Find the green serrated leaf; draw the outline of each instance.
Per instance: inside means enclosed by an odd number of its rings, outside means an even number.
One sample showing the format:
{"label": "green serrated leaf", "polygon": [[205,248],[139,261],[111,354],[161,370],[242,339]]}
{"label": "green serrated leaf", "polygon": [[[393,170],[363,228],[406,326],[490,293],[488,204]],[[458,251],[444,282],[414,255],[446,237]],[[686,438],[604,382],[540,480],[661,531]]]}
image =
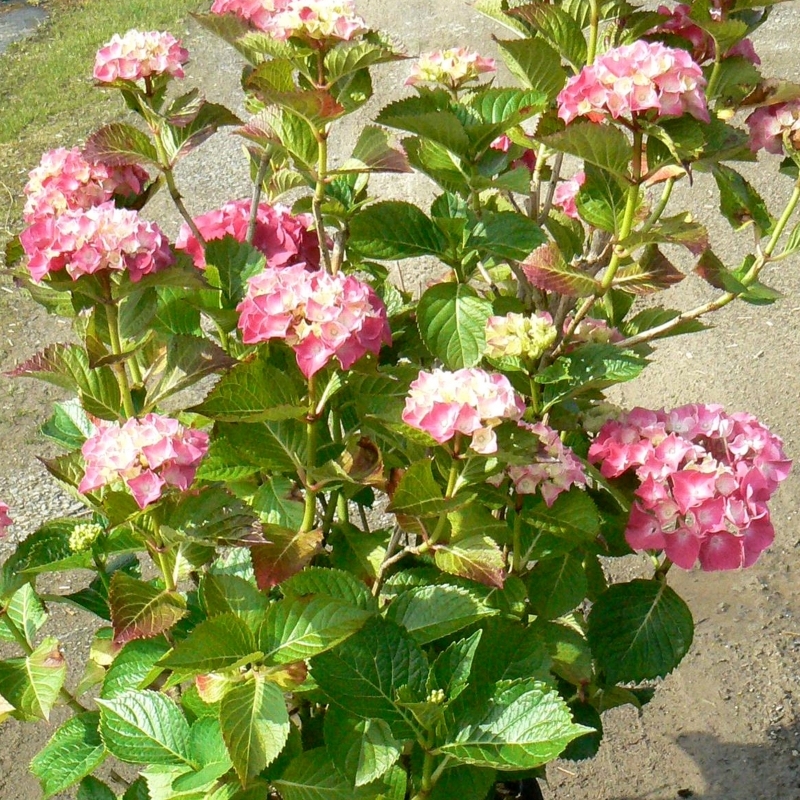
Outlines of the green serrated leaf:
{"label": "green serrated leaf", "polygon": [[374,611],[377,607],[377,602],[365,585],[350,573],[342,570],[311,566],[282,583],[281,590],[285,597],[302,597],[312,595],[322,595],[339,600],[343,602],[366,611]]}
{"label": "green serrated leaf", "polygon": [[418,587],[403,593],[392,602],[387,611],[386,618],[405,628],[419,644],[423,645],[449,635],[497,612],[486,606],[467,590],[456,586],[439,585]]}
{"label": "green serrated leaf", "polygon": [[116,795],[107,784],[93,776],[90,775],[83,778],[78,789],[76,800],[116,800]]}
{"label": "green serrated leaf", "polygon": [[110,583],[109,598],[115,640],[119,645],[135,639],[150,638],[170,629],[187,613],[186,602],[178,592],[162,590],[157,587],[118,571],[113,575]]}
{"label": "green serrated leaf", "polygon": [[553,100],[566,83],[567,75],[561,64],[561,58],[556,50],[540,38],[523,38],[525,39],[496,40],[501,55],[509,69],[525,86],[543,93],[549,100]]}
{"label": "green serrated leaf", "polygon": [[245,242],[240,242],[230,234],[222,238],[209,241],[206,246],[205,253],[207,279],[212,286],[221,290],[225,308],[234,308],[243,298],[246,291],[248,279],[262,271],[266,263],[266,258],[263,253]]}
{"label": "green serrated leaf", "polygon": [[353,718],[335,707],[328,710],[324,723],[325,741],[328,754],[337,770],[357,787],[363,786],[383,776],[394,765],[401,753],[401,745],[394,737],[387,723],[381,720],[368,720]]}
{"label": "green serrated leaf", "polygon": [[238,366],[222,377],[202,403],[190,410],[220,422],[242,422],[251,423],[304,417],[308,409],[301,404],[301,392],[298,385],[289,375],[261,360],[255,360]]}
{"label": "green serrated leaf", "polygon": [[41,719],[47,720],[63,686],[67,670],[65,661],[60,651],[58,641],[54,638],[48,637],[27,657],[10,659],[0,662],[0,696],[13,706],[16,712],[15,716],[23,720]]}
{"label": "green serrated leaf", "polygon": [[354,148],[351,157],[336,171],[342,173],[354,171],[395,172],[401,173],[411,171],[406,154],[400,149],[393,147],[388,133],[380,127],[368,125],[364,127]]}
{"label": "green serrated leaf", "polygon": [[585,122],[576,122],[568,126],[564,131],[544,137],[542,141],[549,147],[559,152],[568,153],[606,170],[619,178],[627,178],[628,170],[632,155],[632,147],[625,135],[616,127]]}
{"label": "green serrated leaf", "polygon": [[475,366],[481,360],[485,347],[485,329],[487,320],[493,314],[491,303],[477,294],[474,289],[463,284],[445,283],[435,285],[427,290],[420,299],[417,310],[417,322],[420,334],[427,347],[451,369]]}
{"label": "green serrated leaf", "polygon": [[439,689],[444,692],[447,699],[452,700],[459,696],[467,686],[473,663],[483,632],[477,629],[470,637],[453,642],[442,652],[437,656],[431,668],[427,687],[430,691]]}
{"label": "green serrated leaf", "polygon": [[403,475],[393,495],[389,510],[393,512],[411,516],[424,517],[436,516],[464,505],[472,499],[473,495],[464,494],[448,499],[443,498],[443,493],[433,476],[432,465],[430,461],[422,461],[411,465]]}
{"label": "green serrated leaf", "polygon": [[[33,642],[35,635],[45,622],[48,615],[33,586],[29,583],[25,583],[4,603],[4,612],[15,625],[21,630],[28,642]],[[2,617],[0,617],[0,641],[15,641],[14,637],[6,625],[2,623]]]}
{"label": "green serrated leaf", "polygon": [[254,637],[246,623],[232,613],[225,613],[213,617],[200,623],[194,630],[160,661],[160,666],[184,673],[205,673],[232,669],[259,658],[258,648]]}
{"label": "green serrated leaf", "polygon": [[666,582],[653,580],[635,580],[630,582],[612,585],[594,604],[588,620],[588,636],[592,652],[609,683],[636,682],[664,676],[673,670],[687,653],[693,638],[693,622],[691,613],[685,603]]}
{"label": "green serrated leaf", "polygon": [[159,167],[160,161],[156,147],[147,134],[127,123],[113,123],[103,127],[90,136],[84,147],[84,152],[86,156],[96,161],[114,166],[122,166],[132,164],[138,164],[145,167]]}
{"label": "green serrated leaf", "polygon": [[259,588],[263,591],[278,585],[288,578],[301,570],[317,552],[322,542],[322,532],[318,530],[302,532],[270,525],[265,532],[266,543],[255,545],[250,548],[256,580]]}
{"label": "green serrated leaf", "polygon": [[537,3],[529,3],[517,7],[509,8],[508,13],[537,31],[560,53],[569,61],[576,70],[580,70],[586,63],[587,57],[587,46],[580,24],[566,11],[560,7]]}
{"label": "green serrated leaf", "polygon": [[67,789],[93,771],[105,758],[107,752],[98,732],[99,712],[87,712],[72,717],[57,730],[45,746],[33,759],[30,766],[31,772],[40,780],[44,798],[48,798]]}
{"label": "green serrated leaf", "polygon": [[487,535],[475,535],[436,546],[434,557],[436,565],[445,572],[470,579],[488,586],[502,589],[505,579],[505,561],[502,550],[494,539]]}
{"label": "green serrated leaf", "polygon": [[78,448],[93,433],[93,426],[87,416],[80,403],[76,398],[54,404],[54,414],[40,428],[42,434],[66,449],[71,450]]}
{"label": "green serrated leaf", "polygon": [[349,248],[363,257],[384,260],[402,259],[427,255],[441,255],[446,252],[447,242],[443,234],[430,219],[415,204],[399,201],[386,201],[373,204],[357,213],[350,222]]}
{"label": "green serrated leaf", "polygon": [[100,710],[100,732],[110,753],[121,760],[130,763],[164,765],[191,765],[189,753],[189,725],[177,704],[165,695],[151,691],[130,690],[111,698],[97,700]]}
{"label": "green serrated leaf", "polygon": [[763,236],[771,230],[773,222],[765,203],[759,194],[747,180],[735,170],[725,165],[717,164],[711,168],[720,193],[720,211],[727,220],[734,230],[738,230],[750,222],[754,223]]}
{"label": "green serrated leaf", "polygon": [[361,719],[382,719],[390,725],[393,734],[399,739],[412,738],[416,726],[412,714],[397,703],[396,696],[398,689],[405,685],[423,698],[428,669],[425,657],[413,638],[400,627],[388,621],[377,618],[368,622],[360,631],[333,650],[322,654],[312,660],[312,676],[334,705]]}
{"label": "green serrated leaf", "polygon": [[471,231],[466,247],[478,249],[488,255],[501,259],[513,261],[523,261],[537,248],[546,242],[546,237],[539,225],[534,221],[521,214],[512,211],[493,213],[485,211],[476,227]]}
{"label": "green serrated leaf", "polygon": [[498,685],[488,706],[470,703],[470,692],[463,693],[446,714],[447,741],[435,752],[448,755],[460,762],[504,770],[532,769],[556,758],[571,741],[588,731],[584,727],[573,723],[567,706],[558,693],[535,681],[523,680],[510,685],[502,683]]}
{"label": "green serrated leaf", "polygon": [[358,631],[373,614],[329,596],[289,597],[270,605],[259,630],[259,645],[266,663],[285,664],[307,659],[332,648]]}
{"label": "green serrated leaf", "polygon": [[154,639],[144,640],[134,640],[126,644],[114,659],[105,676],[101,689],[100,696],[105,699],[112,699],[130,690],[145,689],[162,671],[157,665],[158,661],[169,651],[170,647],[162,636]]}
{"label": "green serrated leaf", "polygon": [[274,684],[257,676],[230,689],[223,698],[220,705],[220,723],[223,736],[235,769],[243,785],[247,784],[277,758],[287,741],[291,726],[283,692]]}
{"label": "green serrated leaf", "polygon": [[539,561],[526,578],[529,601],[534,612],[543,619],[554,619],[572,610],[584,600],[588,591],[588,584],[581,558],[571,552],[560,556]]}

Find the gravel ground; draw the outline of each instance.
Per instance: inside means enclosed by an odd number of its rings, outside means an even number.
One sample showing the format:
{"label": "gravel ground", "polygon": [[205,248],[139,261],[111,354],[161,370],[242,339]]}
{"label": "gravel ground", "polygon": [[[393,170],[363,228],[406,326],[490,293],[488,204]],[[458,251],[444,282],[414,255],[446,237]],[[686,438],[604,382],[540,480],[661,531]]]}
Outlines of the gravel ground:
{"label": "gravel ground", "polygon": [[[672,572],[669,579],[690,604],[698,624],[693,649],[678,670],[662,682],[655,700],[640,713],[625,707],[605,715],[606,737],[596,760],[583,763],[556,763],[549,768],[546,800],[671,800],[692,797],[708,800],[800,800],[800,601],[797,590],[799,533],[795,501],[800,489],[800,469],[785,483],[772,506],[779,539],[756,566],[746,572],[717,575]],[[797,346],[798,263],[784,262],[766,280],[786,295],[772,310],[735,304],[716,316],[711,332],[662,344],[645,376],[617,392],[621,405],[670,405],[695,401],[724,403],[730,410],[751,410],[784,438],[789,455],[800,456],[797,398],[800,387],[800,350]],[[0,385],[0,496],[12,505],[16,521],[12,540],[26,535],[45,519],[77,511],[74,500],[57,489],[34,457],[42,452],[34,431],[59,391],[34,382],[1,380]],[[506,35],[459,0],[389,2],[385,0],[362,0],[358,6],[364,18],[399,37],[411,55],[435,46],[470,45],[492,55],[489,34]],[[191,211],[196,214],[248,193],[247,166],[236,138],[222,133],[183,163],[178,176]],[[49,342],[64,339],[65,328],[18,294],[4,295],[0,363],[4,370]],[[188,79],[211,99],[237,107],[240,61],[234,52],[190,24],[183,33],[194,56]],[[0,761],[0,800],[31,800],[39,796],[37,784],[26,772],[28,762],[60,720],[54,719],[49,729],[6,724]],[[755,41],[767,72],[800,81],[800,2],[781,4]],[[710,228],[715,251],[734,264],[744,239],[713,223],[717,211],[710,187],[700,179],[693,192],[692,208]],[[426,203],[433,189],[416,176],[391,176],[374,184],[382,193]],[[79,614],[68,617],[54,614],[53,630],[70,629],[66,639],[68,656],[82,657],[79,643],[87,623]],[[752,173],[775,212],[788,193],[788,180],[754,169]],[[669,305],[686,309],[709,295],[699,280],[690,278],[670,292]],[[402,93],[405,64],[380,69],[379,92],[384,100]],[[180,221],[161,195],[148,210],[173,237]],[[406,287],[431,279],[422,266],[401,274]],[[633,559],[624,568],[629,576],[647,570],[643,560]],[[338,146],[353,144],[353,127],[341,131]],[[364,112],[373,116],[379,106],[374,100]],[[0,546],[0,556],[9,551],[9,543]]]}

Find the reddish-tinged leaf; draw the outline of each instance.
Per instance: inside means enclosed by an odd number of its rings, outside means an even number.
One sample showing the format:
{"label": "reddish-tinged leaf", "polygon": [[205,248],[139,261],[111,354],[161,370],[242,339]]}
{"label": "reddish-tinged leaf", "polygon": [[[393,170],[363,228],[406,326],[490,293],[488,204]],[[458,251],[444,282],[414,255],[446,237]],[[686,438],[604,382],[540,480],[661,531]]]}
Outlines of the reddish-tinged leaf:
{"label": "reddish-tinged leaf", "polygon": [[122,644],[135,639],[150,638],[170,629],[174,625],[186,614],[186,603],[183,597],[176,592],[164,591],[148,583],[138,580],[118,571],[113,576],[110,584],[109,599],[115,643]]}
{"label": "reddish-tinged leaf", "polygon": [[279,584],[302,569],[312,558],[322,543],[323,537],[321,530],[298,532],[277,526],[264,526],[265,543],[251,546],[251,555],[257,584],[261,590],[265,591]]}
{"label": "reddish-tinged leaf", "polygon": [[709,243],[708,231],[703,225],[693,220],[690,214],[686,213],[663,219],[658,225],[643,234],[635,232],[621,243],[621,247],[632,253],[640,246],[655,243],[667,243],[685,246],[694,255],[700,255],[708,249]]}
{"label": "reddish-tinged leaf", "polygon": [[700,258],[694,270],[696,274],[715,288],[736,294],[744,292],[746,288],[724,265],[721,260],[710,250],[706,250]]}
{"label": "reddish-tinged leaf", "polygon": [[645,295],[667,288],[678,283],[684,279],[685,275],[672,264],[654,244],[645,248],[639,261],[618,271],[612,285],[617,288],[635,295]]}
{"label": "reddish-tinged leaf", "polygon": [[542,290],[554,292],[567,296],[587,297],[593,295],[600,285],[590,276],[565,264],[557,245],[551,242],[537,248],[522,264],[523,272],[532,285]]}
{"label": "reddish-tinged leaf", "polygon": [[435,563],[443,571],[479,582],[492,587],[502,588],[505,580],[505,566],[503,554],[496,542],[489,536],[477,535],[436,547],[435,554]]}
{"label": "reddish-tinged leaf", "polygon": [[159,166],[159,158],[154,144],[146,134],[133,126],[125,123],[114,123],[105,126],[90,136],[84,149],[86,157],[114,166],[127,165],[134,163],[144,166]]}

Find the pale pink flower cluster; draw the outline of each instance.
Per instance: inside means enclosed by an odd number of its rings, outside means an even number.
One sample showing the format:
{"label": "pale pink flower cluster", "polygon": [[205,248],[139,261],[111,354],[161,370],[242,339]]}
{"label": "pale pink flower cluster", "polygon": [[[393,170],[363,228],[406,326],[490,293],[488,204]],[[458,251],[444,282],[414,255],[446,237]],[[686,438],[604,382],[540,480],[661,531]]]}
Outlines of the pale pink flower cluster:
{"label": "pale pink flower cluster", "polygon": [[472,437],[470,448],[482,454],[491,454],[497,451],[496,435],[493,429],[505,419],[519,420],[526,407],[504,375],[486,372],[476,368],[464,368],[453,372],[437,369],[432,372],[421,371],[416,380],[411,383],[402,417],[405,423],[427,433],[440,444],[449,441],[457,432]]}
{"label": "pale pink flower cluster", "polygon": [[476,80],[483,74],[490,74],[496,72],[496,63],[494,59],[483,57],[476,52],[460,47],[421,55],[412,67],[411,75],[406,80],[406,85],[417,85],[421,83],[431,83],[443,85],[449,88],[458,88],[468,82]]}
{"label": "pale pink flower cluster", "polygon": [[486,344],[485,353],[489,358],[520,357],[537,360],[556,340],[557,332],[550,314],[542,311],[532,315],[526,315],[511,312],[503,316],[492,316],[487,320],[485,332]]}
{"label": "pale pink flower cluster", "polygon": [[[572,334],[570,341],[571,347],[580,344],[607,344],[619,342],[624,338],[618,329],[609,325],[607,321],[591,317],[584,317],[578,324]],[[564,333],[568,330],[572,322],[572,316],[567,316],[564,325]]]}
{"label": "pale pink flower cluster", "polygon": [[800,149],[800,98],[791,101],[759,108],[749,115],[746,120],[750,135],[749,141],[750,147],[753,152],[763,148],[768,152],[780,155],[784,153],[784,133],[788,136],[790,144],[794,149]]}
{"label": "pale pink flower cluster", "polygon": [[606,422],[589,449],[589,457],[608,479],[633,471],[639,482],[625,535],[634,550],[661,550],[678,566],[689,570],[698,560],[703,571],[725,570],[751,566],[775,538],[766,502],[787,476],[791,465],[784,453],[781,440],[751,415],[744,413],[726,414],[721,406],[692,404],[666,412],[635,408],[623,420]]}
{"label": "pale pink flower cluster", "polygon": [[578,75],[571,78],[558,97],[559,117],[568,123],[581,115],[598,122],[608,113],[615,119],[621,116],[630,117],[636,113],[654,111],[656,117],[679,116],[687,113],[704,122],[710,122],[704,90],[706,81],[700,68],[686,51],[667,47],[658,42],[637,41],[608,51],[597,58],[594,64],[584,67]]}
{"label": "pale pink flower cluster", "polygon": [[174,419],[150,413],[140,419],[131,418],[122,423],[100,422],[95,433],[84,442],[81,451],[86,463],[85,474],[78,487],[80,492],[89,492],[120,482],[128,487],[140,509],[159,500],[165,488],[171,486],[185,491],[192,484],[199,463],[208,451],[209,437],[206,432],[185,427]]}
{"label": "pale pink flower cluster", "polygon": [[519,423],[520,425],[538,436],[540,441],[539,452],[532,454],[531,463],[523,466],[513,465],[508,466],[508,474],[514,484],[515,490],[520,494],[533,494],[540,491],[544,501],[548,507],[552,506],[559,494],[568,490],[573,486],[586,486],[586,477],[583,465],[571,449],[562,442],[558,432],[541,422],[534,424]]}
{"label": "pale pink flower cluster", "polygon": [[38,282],[49,274],[64,270],[75,280],[82,276],[106,270],[128,272],[133,282],[138,282],[143,276],[157,272],[171,265],[174,259],[166,238],[156,224],[145,221],[136,211],[115,208],[111,201],[85,210],[67,211],[57,216],[49,215],[37,217],[20,236],[20,241],[28,259],[28,268],[34,280]]}
{"label": "pale pink flower cluster", "polygon": [[7,528],[13,524],[13,521],[9,515],[9,507],[5,502],[0,502],[0,537],[7,535]]}
{"label": "pale pink flower cluster", "polygon": [[[690,15],[692,9],[689,5],[680,3],[671,11],[664,5],[658,6],[658,13],[665,17],[664,21],[650,31],[650,33],[667,33],[684,39],[692,45],[691,55],[693,60],[699,64],[715,57],[716,49],[714,39],[694,22]],[[761,63],[750,39],[743,39],[725,53],[727,57],[740,56],[757,65]],[[717,21],[722,20],[722,11],[719,7],[709,9],[711,18]]]}
{"label": "pale pink flower cluster", "polygon": [[356,14],[353,0],[215,0],[211,8],[212,13],[219,14],[232,13],[249,22],[252,26],[269,34],[278,40],[285,41],[293,37],[314,41],[338,40],[349,41],[369,31],[365,21]]}
{"label": "pale pink flower cluster", "polygon": [[391,336],[384,304],[371,287],[355,278],[341,273],[331,275],[322,270],[308,271],[303,263],[282,268],[267,268],[249,280],[246,297],[237,307],[240,316],[238,325],[245,343],[254,344],[278,338],[284,340],[294,349],[300,371],[309,378],[321,369],[335,356],[344,369],[348,369],[368,352],[377,354],[383,344],[391,345]]}
{"label": "pale pink flower cluster", "polygon": [[154,76],[165,75],[180,78],[184,77],[183,65],[188,61],[188,52],[175,37],[166,32],[153,31],[143,32],[133,29],[121,36],[117,34],[97,52],[94,68],[94,77],[98,82],[109,83],[119,80],[134,81]]}
{"label": "pale pink flower cluster", "polygon": [[[310,230],[314,220],[310,214],[293,215],[285,206],[261,203],[258,207],[253,245],[267,257],[267,266],[280,267],[302,262],[316,269],[319,265],[319,243],[316,233]],[[252,204],[250,198],[226,203],[220,208],[194,218],[195,224],[206,242],[223,238],[229,234],[242,243],[246,240]],[[186,251],[193,259],[195,266],[202,269],[206,266],[204,249],[193,235],[188,225],[183,223],[176,241],[176,248]]]}
{"label": "pale pink flower cluster", "polygon": [[111,166],[86,159],[77,147],[71,149],[59,148],[48,152],[43,155],[39,165],[31,171],[25,189],[26,203],[24,209],[24,220],[29,223],[39,216],[49,214],[57,215],[69,210],[85,209],[111,200],[116,196],[126,197],[139,194],[150,178],[142,168],[135,165]]}
{"label": "pale pink flower cluster", "polygon": [[576,204],[576,196],[587,179],[584,171],[579,171],[569,180],[560,182],[556,188],[553,195],[553,205],[561,209],[566,216],[573,219],[578,219],[579,216]]}

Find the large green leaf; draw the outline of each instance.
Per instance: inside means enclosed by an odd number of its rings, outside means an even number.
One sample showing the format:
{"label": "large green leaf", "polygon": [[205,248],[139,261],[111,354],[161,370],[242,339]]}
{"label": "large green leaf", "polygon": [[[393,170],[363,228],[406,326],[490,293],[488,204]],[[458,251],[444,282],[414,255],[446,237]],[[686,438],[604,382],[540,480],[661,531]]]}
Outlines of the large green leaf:
{"label": "large green leaf", "polygon": [[78,398],[54,404],[54,410],[52,416],[39,428],[42,434],[66,449],[71,450],[82,446],[83,442],[93,433],[93,427]]}
{"label": "large green leaf", "polygon": [[326,78],[331,84],[349,75],[377,64],[400,60],[405,57],[382,44],[362,39],[361,41],[343,41],[339,43],[325,54],[324,61]]}
{"label": "large green leaf", "polygon": [[240,242],[230,234],[220,239],[215,239],[207,243],[205,251],[206,266],[206,277],[210,285],[221,291],[225,308],[234,308],[243,298],[246,292],[248,279],[262,271],[266,264],[266,258],[263,253],[245,242]]}
{"label": "large green leaf", "polygon": [[491,303],[478,295],[476,291],[467,285],[455,283],[443,283],[432,286],[420,298],[417,310],[417,322],[421,337],[430,351],[450,369],[457,369],[474,366],[480,362],[485,348],[485,325],[492,313]]}
{"label": "large green leaf", "polygon": [[89,712],[73,716],[56,731],[46,745],[33,759],[30,767],[31,771],[41,782],[44,799],[65,790],[90,773],[105,759],[106,751],[98,730],[99,720],[99,712]]}
{"label": "large green leaf", "polygon": [[[538,247],[546,242],[546,236],[536,222],[521,214],[511,211],[493,213],[486,211],[470,234],[467,246],[476,248],[488,255],[501,259],[515,261],[523,261]],[[442,284],[447,287],[454,284]]]}
{"label": "large green leaf", "polygon": [[564,555],[538,562],[526,579],[529,601],[533,610],[537,615],[546,619],[556,618],[572,610],[584,600],[588,591],[588,583],[581,559],[571,552]]}
{"label": "large green leaf", "polygon": [[264,482],[255,492],[250,503],[252,507],[259,515],[262,521],[271,525],[278,525],[286,528],[300,530],[304,513],[304,506],[295,482],[283,476],[273,476]]}
{"label": "large green leaf", "polygon": [[382,109],[376,121],[381,124],[406,131],[438,145],[458,157],[468,156],[470,148],[470,141],[461,120],[451,107],[449,98],[445,92],[426,92],[419,96],[407,97],[392,103]]}
{"label": "large green leaf", "polygon": [[297,383],[286,373],[259,359],[238,366],[222,377],[202,403],[194,407],[192,411],[222,422],[241,422],[250,423],[291,418],[300,419],[307,413],[307,408],[301,404],[301,391]]}
{"label": "large green leaf", "polygon": [[[550,507],[539,497],[526,497],[520,512],[523,519],[532,526],[535,533],[548,533],[567,540],[572,547],[593,541],[600,532],[601,519],[595,503],[586,493],[577,488],[558,496]],[[524,553],[521,557],[523,564],[529,559],[529,555]]]}
{"label": "large green leaf", "polygon": [[108,670],[102,684],[101,697],[105,699],[113,698],[130,690],[145,689],[163,670],[157,666],[158,661],[171,649],[163,636],[154,639],[144,640],[134,640],[125,645],[115,658]]}
{"label": "large green leaf", "polygon": [[463,763],[493,767],[500,770],[532,769],[556,758],[571,741],[589,730],[572,722],[568,707],[558,693],[533,680],[522,680],[511,685],[500,683],[488,704],[475,704],[470,692],[465,692],[456,700],[446,716],[447,741],[436,750]]}
{"label": "large green leaf", "polygon": [[93,776],[90,775],[83,778],[78,789],[76,800],[116,800],[116,795],[106,783]]}
{"label": "large green leaf", "polygon": [[164,150],[169,164],[173,166],[217,131],[221,127],[241,124],[241,120],[225,106],[205,101],[198,97],[196,102],[192,104],[191,114],[183,115],[179,122],[163,125],[161,133]]}
{"label": "large green leaf", "polygon": [[773,222],[766,205],[763,199],[751,184],[739,173],[730,167],[720,164],[716,164],[711,168],[720,193],[720,211],[734,229],[738,230],[748,223],[752,221],[763,235],[771,230]]}
{"label": "large green leaf", "polygon": [[336,599],[363,610],[374,611],[377,607],[377,601],[372,596],[368,588],[350,573],[343,570],[318,567],[309,567],[285,581],[280,587],[285,597],[301,597],[309,595],[321,595]]}
{"label": "large green leaf", "polygon": [[241,781],[244,786],[277,758],[287,741],[291,726],[283,693],[275,684],[257,676],[236,686],[225,694],[220,705],[220,722],[222,733],[232,761]]}
{"label": "large green leaf", "polygon": [[550,100],[554,99],[566,83],[567,75],[561,64],[561,58],[555,49],[539,38],[523,38],[525,39],[496,40],[501,56],[512,73],[526,86],[544,93]]}
{"label": "large green leaf", "polygon": [[157,150],[151,139],[143,132],[130,124],[118,122],[106,125],[89,137],[84,148],[84,152],[87,156],[105,164],[114,165],[140,164],[145,167],[159,167],[160,161]]}
{"label": "large green leaf", "polygon": [[381,128],[369,125],[364,127],[354,148],[351,157],[344,162],[337,172],[362,171],[389,172],[410,172],[410,167],[406,154],[391,143],[388,132]]}
{"label": "large green leaf", "polygon": [[334,706],[328,710],[325,716],[324,727],[325,740],[327,751],[337,770],[358,788],[379,778],[387,772],[399,758],[402,749],[401,745],[394,737],[387,723],[381,720],[368,720],[354,718]]}
{"label": "large green leaf", "polygon": [[24,720],[42,719],[47,721],[63,686],[67,671],[66,664],[55,638],[46,638],[29,656],[0,661],[0,696],[14,707],[17,717]]}
{"label": "large green leaf", "polygon": [[330,596],[289,597],[270,605],[259,631],[259,645],[267,663],[291,663],[309,658],[332,648],[359,630],[373,614]]}
{"label": "large green leaf", "polygon": [[383,779],[363,786],[356,787],[336,769],[325,748],[319,748],[304,752],[291,762],[285,772],[274,783],[283,800],[377,800],[381,798],[388,800],[401,800],[405,795],[405,775],[398,771],[392,770]]}
{"label": "large green leaf", "polygon": [[447,248],[447,241],[444,235],[424,212],[411,203],[400,201],[385,201],[368,206],[353,217],[350,224],[349,248],[362,257],[386,260],[402,259],[427,255],[443,255]]}
{"label": "large green leaf", "polygon": [[604,169],[621,178],[627,178],[629,165],[632,157],[632,146],[624,134],[615,126],[595,124],[590,122],[574,122],[563,131],[544,137],[543,141],[549,147],[557,151],[567,153]]}
{"label": "large green leaf", "polygon": [[666,582],[654,580],[635,580],[630,582],[612,585],[595,603],[589,616],[588,637],[593,654],[609,683],[636,682],[664,676],[673,670],[687,653],[692,641],[694,627],[691,612],[685,603]]}
{"label": "large green leaf", "polygon": [[152,584],[134,578],[119,570],[112,577],[110,585],[109,600],[114,631],[115,641],[120,644],[136,639],[152,637],[170,629],[187,613],[185,600],[179,593],[160,589]]}
{"label": "large green leaf", "polygon": [[55,519],[48,522],[21,542],[8,560],[9,568],[17,574],[33,575],[44,572],[49,572],[91,566],[91,552],[75,553],[69,545],[70,536],[75,526],[80,521],[75,519]]}
{"label": "large green leaf", "polygon": [[182,712],[175,702],[161,693],[150,691],[130,690],[111,698],[97,700],[100,710],[100,729],[103,740],[111,754],[125,762],[141,764],[174,765],[191,765],[189,753],[189,726]]}
{"label": "large green leaf", "polygon": [[232,613],[224,613],[213,617],[200,623],[194,630],[160,661],[160,665],[169,669],[189,673],[212,672],[235,668],[256,659],[259,655],[256,641],[246,623]]}
{"label": "large green leaf", "polygon": [[508,618],[494,617],[484,624],[482,634],[472,664],[470,683],[474,686],[487,686],[500,681],[512,681],[531,678],[542,680],[551,678],[549,671],[551,660],[546,647],[539,636],[530,627]]}
{"label": "large green leaf", "polygon": [[414,736],[415,725],[412,714],[397,703],[397,691],[404,686],[423,697],[428,669],[426,660],[418,645],[408,633],[394,623],[378,618],[369,622],[356,634],[331,651],[321,654],[312,660],[312,676],[334,704],[357,717],[365,719],[381,719],[389,723],[393,733],[399,740]]}
{"label": "large green leaf", "polygon": [[481,768],[469,765],[455,765],[444,771],[428,796],[429,800],[486,800],[490,789],[494,786],[497,776],[494,768]]}
{"label": "large green leaf", "polygon": [[[8,617],[24,634],[28,642],[32,642],[37,632],[47,620],[47,613],[33,586],[26,582],[17,590],[5,604],[4,612]],[[15,641],[14,637],[6,625],[2,623],[2,617],[0,617],[0,641]]]}
{"label": "large green leaf", "polygon": [[387,612],[387,618],[404,627],[419,644],[426,644],[449,635],[476,622],[482,618],[497,613],[495,609],[489,608],[466,589],[454,586],[438,585],[417,587],[404,592],[392,602]]}
{"label": "large green leaf", "polygon": [[509,9],[508,13],[517,19],[530,26],[542,36],[579,71],[586,63],[587,57],[587,45],[579,22],[565,10],[560,7],[541,3],[527,3]]}
{"label": "large green leaf", "polygon": [[420,517],[430,517],[437,516],[462,506],[474,499],[474,495],[465,493],[446,500],[433,475],[432,465],[430,461],[418,461],[406,470],[393,494],[389,510],[404,515]]}

